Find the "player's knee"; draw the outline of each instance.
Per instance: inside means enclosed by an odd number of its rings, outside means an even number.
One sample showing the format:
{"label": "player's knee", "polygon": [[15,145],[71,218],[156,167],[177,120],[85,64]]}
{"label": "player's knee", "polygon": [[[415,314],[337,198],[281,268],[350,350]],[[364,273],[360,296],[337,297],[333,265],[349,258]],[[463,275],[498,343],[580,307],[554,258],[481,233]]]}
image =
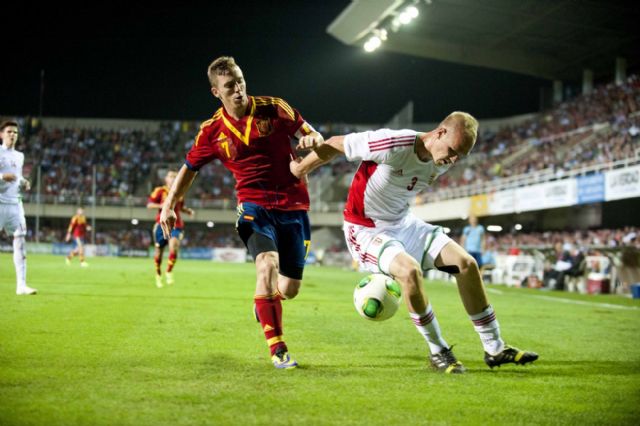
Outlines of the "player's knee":
{"label": "player's knee", "polygon": [[459,262],[460,273],[464,275],[475,272],[478,273],[479,269],[478,265],[475,259],[470,255],[465,253],[461,258]]}
{"label": "player's knee", "polygon": [[256,268],[258,276],[271,277],[273,273],[278,271],[278,260],[277,256],[275,252],[264,252],[259,254],[256,258]]}
{"label": "player's knee", "polygon": [[14,255],[18,253],[20,254],[24,257],[26,257],[26,251],[25,236],[20,234],[15,234],[13,240]]}
{"label": "player's knee", "polygon": [[394,262],[398,262],[396,268],[399,272],[395,274],[395,278],[399,281],[411,287],[419,286],[422,282],[423,276],[421,268],[417,261],[408,255],[406,256],[397,256]]}
{"label": "player's knee", "polygon": [[298,280],[289,280],[285,281],[282,286],[279,286],[279,290],[285,299],[291,299],[295,298],[298,294],[300,289],[301,282]]}

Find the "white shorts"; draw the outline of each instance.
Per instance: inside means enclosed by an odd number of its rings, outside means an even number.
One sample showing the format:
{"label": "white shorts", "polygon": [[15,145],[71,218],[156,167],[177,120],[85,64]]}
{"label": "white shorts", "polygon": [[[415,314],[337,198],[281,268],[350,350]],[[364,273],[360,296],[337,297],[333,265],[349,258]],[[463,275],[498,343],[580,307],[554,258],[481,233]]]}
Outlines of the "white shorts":
{"label": "white shorts", "polygon": [[4,204],[0,203],[0,230],[4,229],[7,234],[16,237],[26,235],[26,224],[23,207],[22,203],[14,204]]}
{"label": "white shorts", "polygon": [[434,261],[446,244],[452,241],[443,231],[441,227],[426,223],[412,214],[407,214],[403,219],[389,226],[375,227],[369,227],[353,224],[345,221],[343,227],[347,246],[354,260],[358,261],[361,268],[374,273],[381,273],[389,274],[389,267],[394,257],[401,252],[406,252],[420,263],[423,270],[434,269]]}

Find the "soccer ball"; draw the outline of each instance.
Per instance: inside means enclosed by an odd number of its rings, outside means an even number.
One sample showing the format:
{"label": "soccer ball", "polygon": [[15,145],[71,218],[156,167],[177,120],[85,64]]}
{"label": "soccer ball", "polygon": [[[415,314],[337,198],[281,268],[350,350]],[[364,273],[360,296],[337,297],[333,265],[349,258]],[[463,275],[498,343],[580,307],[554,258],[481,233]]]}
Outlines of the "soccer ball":
{"label": "soccer ball", "polygon": [[400,285],[393,279],[383,274],[371,274],[360,281],[355,288],[354,293],[354,304],[357,311],[363,318],[374,321],[381,321],[386,320],[392,317],[398,309],[401,298],[401,292]]}

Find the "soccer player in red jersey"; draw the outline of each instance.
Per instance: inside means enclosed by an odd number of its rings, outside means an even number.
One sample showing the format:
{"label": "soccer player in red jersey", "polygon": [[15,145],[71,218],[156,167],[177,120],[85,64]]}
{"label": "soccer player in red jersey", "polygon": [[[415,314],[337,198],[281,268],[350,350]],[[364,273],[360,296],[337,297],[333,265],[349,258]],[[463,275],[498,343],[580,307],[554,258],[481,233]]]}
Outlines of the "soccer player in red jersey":
{"label": "soccer player in red jersey", "polygon": [[162,281],[161,266],[164,249],[169,244],[169,255],[166,273],[166,284],[170,285],[174,284],[175,280],[173,276],[173,268],[177,260],[180,243],[184,236],[184,223],[181,216],[182,211],[192,217],[195,213],[194,210],[185,206],[183,197],[175,205],[176,217],[176,221],[175,226],[167,240],[164,236],[161,227],[159,224],[161,209],[171,186],[176,177],[177,173],[175,170],[168,170],[165,179],[165,185],[156,187],[148,198],[147,208],[152,209],[159,209],[156,218],[156,222],[152,231],[154,239],[155,250],[154,255],[156,286],[159,288],[163,287]]}
{"label": "soccer player in red jersey", "polygon": [[243,73],[232,57],[219,57],[210,64],[208,74],[212,94],[222,102],[222,107],[217,110],[211,119],[204,122],[163,206],[160,222],[166,237],[176,222],[175,206],[190,186],[198,170],[208,162],[217,159],[234,175],[239,203],[236,229],[255,261],[257,277],[255,297],[255,312],[264,332],[275,368],[294,368],[298,365],[289,354],[283,336],[281,300],[295,298],[300,288],[306,258],[310,244],[310,227],[308,217],[309,197],[304,180],[293,176],[289,169],[289,163],[294,153],[290,141],[292,137],[302,140],[311,139],[313,143],[321,143],[324,139],[302,117],[299,113],[280,98],[248,96]]}
{"label": "soccer player in red jersey", "polygon": [[86,232],[91,230],[91,226],[88,226],[86,217],[85,217],[83,208],[78,208],[76,214],[71,219],[67,232],[65,240],[66,242],[70,241],[73,236],[75,247],[68,255],[65,260],[66,264],[70,266],[72,258],[76,255],[79,256],[81,267],[87,267],[90,265],[85,261],[84,252],[84,243],[86,235]]}

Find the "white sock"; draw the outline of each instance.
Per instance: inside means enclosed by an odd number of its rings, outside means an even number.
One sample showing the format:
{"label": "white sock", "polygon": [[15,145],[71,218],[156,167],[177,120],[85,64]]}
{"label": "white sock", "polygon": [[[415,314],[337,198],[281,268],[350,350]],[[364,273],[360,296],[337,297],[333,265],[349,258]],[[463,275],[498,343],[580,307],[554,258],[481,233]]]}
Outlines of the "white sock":
{"label": "white sock", "polygon": [[410,315],[417,329],[423,336],[426,340],[432,354],[436,354],[444,349],[449,347],[445,340],[443,339],[439,325],[431,306],[431,303],[427,307],[425,312],[421,314],[409,312]]}
{"label": "white sock", "polygon": [[490,305],[480,313],[469,316],[473,323],[475,329],[479,336],[485,351],[491,355],[495,355],[501,352],[504,348],[504,342],[501,338],[499,324],[496,318],[493,308]]}
{"label": "white sock", "polygon": [[26,287],[26,256],[25,239],[23,235],[18,237],[14,237],[13,242],[13,256],[16,273],[17,284],[17,288],[20,289]]}

